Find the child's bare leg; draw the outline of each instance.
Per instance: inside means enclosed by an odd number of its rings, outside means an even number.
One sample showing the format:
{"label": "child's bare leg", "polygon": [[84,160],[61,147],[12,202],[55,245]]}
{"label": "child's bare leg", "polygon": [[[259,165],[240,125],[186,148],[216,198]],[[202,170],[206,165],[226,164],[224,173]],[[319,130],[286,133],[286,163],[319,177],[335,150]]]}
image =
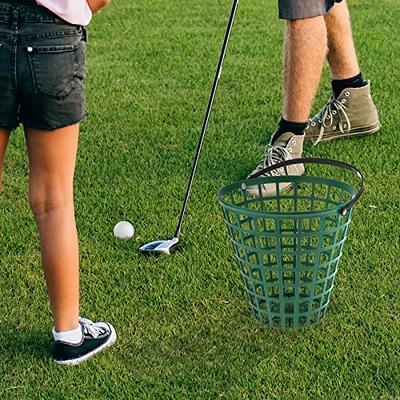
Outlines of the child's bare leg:
{"label": "child's bare leg", "polygon": [[25,130],[28,149],[30,173],[29,192],[30,205],[39,228],[42,259],[56,331],[60,332],[74,329],[78,327],[79,309],[79,254],[77,234],[74,212],[73,193],[73,180],[78,143],[79,123],[68,127],[49,131],[43,131],[29,128]]}
{"label": "child's bare leg", "polygon": [[4,159],[7,146],[9,137],[9,130],[2,128],[0,128],[0,194],[2,190],[2,187],[3,166]]}

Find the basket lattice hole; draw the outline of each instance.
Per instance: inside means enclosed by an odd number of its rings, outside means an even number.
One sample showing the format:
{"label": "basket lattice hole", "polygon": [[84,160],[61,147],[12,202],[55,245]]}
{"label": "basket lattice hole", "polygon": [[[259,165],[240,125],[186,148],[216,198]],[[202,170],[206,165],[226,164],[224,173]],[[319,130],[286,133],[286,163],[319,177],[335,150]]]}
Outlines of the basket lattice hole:
{"label": "basket lattice hole", "polygon": [[314,301],[313,299],[312,305],[312,309],[314,310],[318,310],[320,307],[321,306],[320,299],[315,299]]}
{"label": "basket lattice hole", "polygon": [[330,217],[325,219],[325,231],[329,231],[334,230],[337,226],[339,221],[338,220],[337,215]]}
{"label": "basket lattice hole", "polygon": [[280,242],[281,240],[281,249],[291,250],[295,250],[295,238],[293,237],[281,237]]}
{"label": "basket lattice hole", "polygon": [[268,253],[264,253],[266,254],[263,254],[263,265],[265,266],[272,267],[276,267],[277,265],[277,256],[273,254]]}
{"label": "basket lattice hole", "polygon": [[[278,287],[268,287],[267,292],[268,290],[268,297],[273,298],[279,298],[280,296],[280,291]],[[280,304],[278,303],[277,303],[278,305]],[[273,311],[273,306],[272,309]],[[278,311],[279,313],[279,310]]]}
{"label": "basket lattice hole", "polygon": [[343,193],[342,189],[338,188],[339,187],[332,186],[330,190],[330,194],[329,198],[330,202],[334,204],[334,205],[338,205],[341,203],[342,197],[342,193]]}
{"label": "basket lattice hole", "polygon": [[239,259],[244,259],[244,258],[246,254],[245,250],[242,247],[236,246],[235,249],[237,253],[236,253]]}
{"label": "basket lattice hole", "polygon": [[253,279],[257,281],[261,281],[262,280],[261,273],[259,269],[255,269],[257,270],[252,270],[252,273],[251,274]]}
{"label": "basket lattice hole", "polygon": [[333,245],[334,243],[334,237],[329,235],[324,235],[323,238],[323,247],[328,247]]}
{"label": "basket lattice hole", "polygon": [[[328,186],[324,184],[315,184],[314,193],[315,198],[326,201],[327,198],[328,200]],[[325,205],[325,202],[324,203]]]}
{"label": "basket lattice hole", "polygon": [[249,251],[247,255],[247,259],[250,264],[255,265],[259,265],[259,257],[258,253],[257,253],[253,251]]}
{"label": "basket lattice hole", "polygon": [[282,267],[286,268],[289,267],[295,267],[296,265],[295,256],[293,255],[283,255],[282,258]]}
{"label": "basket lattice hole", "polygon": [[329,262],[330,260],[330,254],[325,252],[322,252],[320,255],[320,259],[319,264],[322,265],[323,265]]}
{"label": "basket lattice hole", "polygon": [[317,296],[322,295],[323,291],[323,285],[316,285],[315,288],[315,295]]}
{"label": "basket lattice hole", "polygon": [[269,237],[267,238],[268,248],[271,249],[276,249],[276,246],[277,242],[275,237]]}
{"label": "basket lattice hole", "polygon": [[301,254],[300,259],[301,265],[304,267],[311,267],[315,265],[315,257],[316,257],[314,253],[310,253],[306,254]]}
{"label": "basket lattice hole", "polygon": [[[284,310],[286,314],[293,314],[295,310],[294,304],[292,303],[286,303],[285,306]],[[288,297],[290,297],[289,295]]]}
{"label": "basket lattice hole", "polygon": [[265,281],[269,283],[278,283],[279,281],[279,274],[275,271],[267,271],[265,274]]}
{"label": "basket lattice hole", "polygon": [[294,297],[295,295],[295,288],[293,287],[285,287],[284,290],[284,296],[287,297]]}
{"label": "basket lattice hole", "polygon": [[312,282],[313,278],[313,271],[300,271],[300,282],[303,283]]}
{"label": "basket lattice hole", "polygon": [[320,280],[325,279],[328,275],[328,273],[329,269],[327,268],[320,268],[318,271],[318,279]]}
{"label": "basket lattice hole", "polygon": [[295,228],[295,221],[291,219],[285,219],[280,222],[280,232],[283,233],[290,233],[294,232]]}
{"label": "basket lattice hole", "polygon": [[295,276],[294,272],[290,271],[284,271],[283,273],[283,277],[285,284],[290,283],[294,283],[294,280]]}
{"label": "basket lattice hole", "polygon": [[255,292],[257,295],[265,297],[264,287],[261,285],[257,285],[255,289]]}
{"label": "basket lattice hole", "polygon": [[252,218],[250,217],[242,216],[244,217],[240,219],[240,226],[242,230],[251,230],[253,229]]}
{"label": "basket lattice hole", "polygon": [[248,290],[249,291],[253,293],[254,293],[255,289],[255,285],[254,284],[251,280],[247,279],[246,282],[246,286]]}
{"label": "basket lattice hole", "polygon": [[311,294],[312,290],[310,285],[306,285],[308,286],[300,286],[299,291],[299,295],[303,297],[309,297]]}
{"label": "basket lattice hole", "polygon": [[254,235],[246,235],[248,236],[244,236],[243,241],[245,245],[249,247],[253,247],[253,248],[257,246],[257,242],[256,239]]}
{"label": "basket lattice hole", "polygon": [[304,313],[308,312],[308,311],[310,307],[309,302],[307,301],[302,301],[304,302],[299,302],[299,312]]}

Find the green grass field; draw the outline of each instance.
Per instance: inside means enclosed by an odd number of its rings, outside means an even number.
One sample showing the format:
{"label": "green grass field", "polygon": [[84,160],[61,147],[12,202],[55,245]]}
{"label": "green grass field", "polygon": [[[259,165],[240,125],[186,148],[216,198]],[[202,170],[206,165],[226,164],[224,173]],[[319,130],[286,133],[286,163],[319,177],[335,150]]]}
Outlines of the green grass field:
{"label": "green grass field", "polygon": [[[168,258],[148,259],[138,253],[139,245],[154,239],[171,237],[174,231],[229,12],[230,1],[115,0],[108,9],[96,17],[90,28],[87,89],[89,117],[82,127],[76,177],[76,209],[81,248],[82,315],[110,320],[116,327],[120,338],[114,348],[77,368],[56,367],[50,359],[52,322],[40,262],[38,235],[27,202],[27,158],[22,131],[13,133],[5,164],[4,190],[0,197],[0,399],[362,399],[400,399],[399,205],[398,96],[400,89],[398,71],[400,11],[396,0],[351,1],[354,31],[363,72],[372,81],[375,100],[380,111],[383,128],[376,136],[305,147],[305,155],[333,157],[358,166],[367,176],[368,190],[356,209],[328,314],[320,325],[305,331],[280,333],[262,327],[251,317],[215,194],[225,184],[245,177],[262,156],[269,134],[274,130],[282,102],[281,47],[284,24],[277,19],[276,1],[246,1],[240,6],[184,229],[182,251]],[[137,232],[133,241],[119,242],[111,235],[114,224],[124,218],[133,221]],[[329,94],[329,75],[326,69],[315,106],[321,106]]]}

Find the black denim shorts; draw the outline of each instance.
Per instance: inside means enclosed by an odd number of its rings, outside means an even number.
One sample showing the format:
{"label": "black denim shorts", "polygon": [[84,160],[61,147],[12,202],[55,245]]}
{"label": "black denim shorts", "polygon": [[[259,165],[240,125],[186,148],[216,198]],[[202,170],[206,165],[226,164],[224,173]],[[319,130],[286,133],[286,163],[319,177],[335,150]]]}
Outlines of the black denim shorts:
{"label": "black denim shorts", "polygon": [[12,129],[22,123],[27,127],[46,130],[51,130],[71,125],[82,121],[85,116],[85,99],[83,82],[85,75],[86,32],[84,28],[66,23],[44,8],[34,5],[0,2],[0,127]]}
{"label": "black denim shorts", "polygon": [[341,0],[278,0],[279,4],[279,18],[284,19],[291,20],[309,18],[324,15],[332,8],[334,4],[343,1]]}

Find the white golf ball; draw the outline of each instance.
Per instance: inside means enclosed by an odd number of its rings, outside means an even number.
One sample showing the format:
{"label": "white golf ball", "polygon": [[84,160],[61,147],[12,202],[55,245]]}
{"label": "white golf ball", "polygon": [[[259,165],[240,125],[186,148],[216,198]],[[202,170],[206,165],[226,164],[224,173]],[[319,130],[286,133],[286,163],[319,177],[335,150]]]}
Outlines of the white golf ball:
{"label": "white golf ball", "polygon": [[134,234],[134,229],[133,225],[129,222],[125,221],[120,221],[122,222],[117,223],[114,228],[114,236],[119,239],[127,240],[132,238]]}

